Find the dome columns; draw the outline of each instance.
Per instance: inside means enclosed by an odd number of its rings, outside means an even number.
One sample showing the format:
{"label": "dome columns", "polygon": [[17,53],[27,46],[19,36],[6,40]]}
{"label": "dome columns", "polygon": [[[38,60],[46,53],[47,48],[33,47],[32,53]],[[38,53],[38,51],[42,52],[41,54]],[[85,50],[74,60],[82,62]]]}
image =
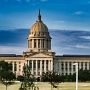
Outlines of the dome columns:
{"label": "dome columns", "polygon": [[38,38],[31,38],[29,39],[28,40],[28,50],[35,50],[33,49],[37,50],[35,49],[40,50],[48,50],[49,49],[50,51],[51,47],[51,40],[46,38],[40,38],[42,39]]}

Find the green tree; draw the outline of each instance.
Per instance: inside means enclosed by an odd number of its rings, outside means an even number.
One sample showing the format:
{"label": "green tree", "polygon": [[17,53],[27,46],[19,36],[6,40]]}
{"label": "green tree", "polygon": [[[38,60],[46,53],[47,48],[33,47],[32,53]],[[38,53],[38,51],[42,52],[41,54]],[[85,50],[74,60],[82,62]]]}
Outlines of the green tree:
{"label": "green tree", "polygon": [[48,82],[51,84],[51,90],[52,90],[52,86],[53,88],[57,88],[56,84],[60,83],[61,81],[60,75],[59,75],[56,73],[52,71],[47,71],[49,72],[44,73],[46,72],[43,73],[41,79],[43,80],[41,81]]}
{"label": "green tree", "polygon": [[34,75],[32,75],[30,71],[30,67],[28,65],[24,65],[23,69],[24,79],[22,82],[20,87],[19,90],[32,90],[30,89],[35,90],[39,90],[39,88],[35,86],[34,81],[35,83],[35,79]]}
{"label": "green tree", "polygon": [[23,80],[24,82],[24,76],[20,75],[17,77],[17,80],[22,82]]}
{"label": "green tree", "polygon": [[89,70],[86,70],[80,69],[78,73],[79,81],[85,82],[86,81],[90,81],[90,74]]}
{"label": "green tree", "polygon": [[6,86],[6,90],[7,90],[7,87],[12,84],[13,84],[13,79],[15,79],[16,78],[14,73],[10,70],[12,70],[12,65],[4,61],[0,61],[0,79],[2,83]]}

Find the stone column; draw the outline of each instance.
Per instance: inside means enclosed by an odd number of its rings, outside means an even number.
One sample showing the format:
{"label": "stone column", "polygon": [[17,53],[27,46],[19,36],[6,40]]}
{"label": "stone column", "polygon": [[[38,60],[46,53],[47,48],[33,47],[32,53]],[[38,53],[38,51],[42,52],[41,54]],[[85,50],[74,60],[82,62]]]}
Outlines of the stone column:
{"label": "stone column", "polygon": [[61,62],[59,62],[59,70],[60,76],[62,73],[61,66]]}
{"label": "stone column", "polygon": [[21,64],[21,68],[20,66],[21,72],[20,70],[20,75],[22,75],[23,69],[24,64],[22,62]]}
{"label": "stone column", "polygon": [[85,62],[83,62],[83,70],[85,70]]}
{"label": "stone column", "polygon": [[69,62],[67,62],[67,70],[69,76]]}
{"label": "stone column", "polygon": [[27,64],[29,67],[29,60],[27,60]]}
{"label": "stone column", "polygon": [[53,60],[51,60],[51,72],[53,69]]}
{"label": "stone column", "polygon": [[34,74],[34,73],[33,70],[34,72],[33,67],[33,59],[32,61],[32,74]]}
{"label": "stone column", "polygon": [[66,67],[65,66],[65,62],[63,62],[64,64],[64,75],[66,75],[65,69]]}
{"label": "stone column", "polygon": [[46,39],[44,39],[44,47],[46,50]]}
{"label": "stone column", "polygon": [[89,62],[87,62],[87,70],[89,70]]}
{"label": "stone column", "polygon": [[19,62],[15,63],[17,64],[17,73],[19,76]]}
{"label": "stone column", "polygon": [[79,69],[81,69],[81,62],[79,62]]}
{"label": "stone column", "polygon": [[38,70],[37,63],[37,59],[36,62],[36,76],[38,71],[37,68]]}
{"label": "stone column", "polygon": [[42,75],[42,60],[40,60],[40,75]]}
{"label": "stone column", "polygon": [[30,48],[32,48],[32,38],[30,41]]}
{"label": "stone column", "polygon": [[73,76],[73,62],[71,62],[71,64],[72,74]]}
{"label": "stone column", "polygon": [[34,39],[32,39],[32,48],[34,48]]}
{"label": "stone column", "polygon": [[50,72],[50,60],[48,60],[48,69]]}

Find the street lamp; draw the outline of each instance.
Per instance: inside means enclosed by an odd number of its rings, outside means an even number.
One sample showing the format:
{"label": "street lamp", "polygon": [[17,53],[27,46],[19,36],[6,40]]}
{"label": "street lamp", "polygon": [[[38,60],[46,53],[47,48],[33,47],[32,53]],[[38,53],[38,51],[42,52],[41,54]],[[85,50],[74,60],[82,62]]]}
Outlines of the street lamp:
{"label": "street lamp", "polygon": [[76,90],[78,90],[78,63],[76,63],[72,64],[76,66]]}

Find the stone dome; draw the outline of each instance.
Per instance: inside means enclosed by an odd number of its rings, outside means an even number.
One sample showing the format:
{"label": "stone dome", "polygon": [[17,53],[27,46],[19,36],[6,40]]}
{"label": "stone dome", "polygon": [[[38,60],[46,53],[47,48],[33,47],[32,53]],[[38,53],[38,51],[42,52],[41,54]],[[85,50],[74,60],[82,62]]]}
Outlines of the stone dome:
{"label": "stone dome", "polygon": [[39,32],[48,32],[48,29],[46,25],[41,21],[42,22],[38,21],[31,27],[30,33]]}
{"label": "stone dome", "polygon": [[39,9],[38,20],[39,21],[35,21],[37,22],[33,25],[32,26],[30,32],[31,33],[37,33],[44,32],[48,32],[48,28],[47,27],[41,20],[40,10]]}

